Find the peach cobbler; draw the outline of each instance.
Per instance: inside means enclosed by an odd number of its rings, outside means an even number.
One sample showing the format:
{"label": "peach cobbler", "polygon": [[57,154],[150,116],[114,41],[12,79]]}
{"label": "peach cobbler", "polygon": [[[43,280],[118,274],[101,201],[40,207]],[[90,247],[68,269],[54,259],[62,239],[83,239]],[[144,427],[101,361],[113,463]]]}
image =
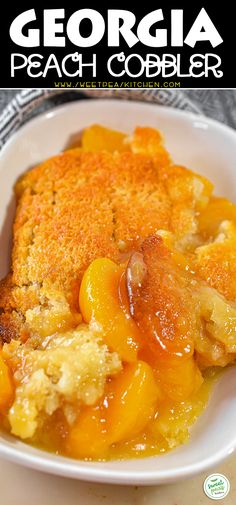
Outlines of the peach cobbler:
{"label": "peach cobbler", "polygon": [[15,187],[17,205],[13,231],[12,272],[0,283],[0,416],[2,429],[36,446],[72,457],[96,460],[148,455],[162,453],[186,441],[191,427],[206,405],[211,386],[221,369],[235,362],[236,352],[236,206],[226,199],[214,196],[212,182],[182,166],[175,165],[164,146],[161,134],[152,128],[138,126],[131,136],[95,125],[84,129],[80,144],[49,159],[23,175]]}

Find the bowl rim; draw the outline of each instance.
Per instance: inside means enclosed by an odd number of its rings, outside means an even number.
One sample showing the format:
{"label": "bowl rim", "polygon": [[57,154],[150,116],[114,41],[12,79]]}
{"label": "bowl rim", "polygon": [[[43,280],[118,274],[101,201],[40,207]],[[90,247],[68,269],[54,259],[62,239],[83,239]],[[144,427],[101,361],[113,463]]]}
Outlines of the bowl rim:
{"label": "bowl rim", "polygon": [[[158,469],[148,470],[107,469],[105,462],[87,462],[53,454],[23,443],[26,451],[14,444],[0,439],[0,456],[15,463],[52,474],[88,481],[112,484],[135,485],[150,485],[175,482],[196,475],[221,462],[236,449],[236,434],[235,439],[216,453],[206,458],[203,462],[199,461],[189,465],[182,466],[171,471]],[[236,147],[236,131],[230,127],[206,116],[185,110],[176,109],[171,107],[151,102],[143,102],[135,99],[130,100],[115,98],[84,98],[48,109],[28,121],[12,134],[0,151],[0,160],[4,162],[4,156],[8,154],[15,142],[21,140],[34,125],[39,125],[51,117],[57,118],[66,112],[78,108],[84,104],[90,107],[95,105],[102,108],[108,105],[119,108],[122,103],[134,111],[137,106],[141,109],[155,109],[168,117],[182,118],[190,122],[196,121],[205,123],[207,126],[215,128],[231,137]],[[162,456],[157,455],[148,457],[155,462]],[[16,439],[9,435],[13,443]],[[145,461],[146,457],[141,459]]]}
{"label": "bowl rim", "polygon": [[[160,484],[172,483],[192,477],[205,471],[223,461],[235,451],[236,445],[236,435],[233,443],[223,448],[213,455],[204,459],[204,462],[197,462],[190,465],[186,465],[171,471],[158,469],[151,471],[126,470],[106,469],[106,462],[87,462],[52,454],[25,444],[26,448],[34,450],[32,452],[23,452],[20,448],[16,448],[0,443],[0,456],[7,460],[28,468],[42,471],[50,474],[91,482],[111,484],[134,485],[141,485],[148,486]],[[166,454],[148,457],[155,463]],[[50,458],[44,456],[44,454],[50,456]],[[141,459],[145,462],[146,457]],[[123,460],[116,460],[119,463]],[[123,461],[132,461],[132,459]]]}
{"label": "bowl rim", "polygon": [[205,122],[206,125],[217,129],[223,131],[235,139],[236,131],[230,126],[217,120],[208,117],[203,114],[199,114],[185,109],[179,109],[174,107],[152,102],[147,102],[131,99],[131,100],[115,98],[88,98],[82,98],[60,105],[53,106],[48,111],[41,112],[35,117],[28,120],[15,131],[13,133],[0,150],[0,158],[5,155],[15,141],[26,133],[28,129],[38,123],[42,123],[46,119],[60,115],[69,110],[84,104],[97,105],[101,108],[108,104],[108,103],[114,107],[119,107],[122,103],[131,108],[137,106],[144,109],[150,108],[151,109],[155,108],[161,110],[166,115],[170,117],[177,117],[179,116],[188,120],[193,120]]}

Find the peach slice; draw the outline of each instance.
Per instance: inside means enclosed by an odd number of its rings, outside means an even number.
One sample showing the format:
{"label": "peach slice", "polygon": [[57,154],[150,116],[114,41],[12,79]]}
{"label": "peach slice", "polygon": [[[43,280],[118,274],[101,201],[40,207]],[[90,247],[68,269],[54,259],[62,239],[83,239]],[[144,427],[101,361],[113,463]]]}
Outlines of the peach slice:
{"label": "peach slice", "polygon": [[106,431],[106,421],[102,415],[102,412],[99,405],[98,406],[86,408],[79,416],[76,422],[70,431],[66,443],[66,450],[69,455],[78,458],[88,458],[97,459],[105,457],[109,444]]}
{"label": "peach slice", "polygon": [[115,443],[132,438],[142,431],[154,414],[157,403],[160,396],[160,392],[151,367],[146,363],[142,361],[126,365],[124,369],[117,377],[112,380],[111,387],[112,394],[108,399],[106,416],[107,420],[107,426],[108,436],[111,442]]}
{"label": "peach slice", "polygon": [[175,402],[183,401],[193,394],[198,391],[203,382],[203,378],[199,369],[193,357],[179,363],[177,362],[167,367],[167,363],[164,363],[163,366],[159,363],[156,370],[156,376],[160,381],[162,391],[165,397],[170,399]]}
{"label": "peach slice", "polygon": [[126,135],[120,132],[100,126],[95,124],[84,130],[82,137],[82,149],[86,151],[94,152],[103,151],[113,152],[118,151],[118,152],[125,151],[129,151],[129,146],[124,142]]}
{"label": "peach slice", "polygon": [[9,369],[2,356],[1,351],[0,350],[0,412],[3,413],[9,408],[13,400],[14,394],[13,384]]}
{"label": "peach slice", "polygon": [[236,224],[236,205],[224,198],[212,197],[209,202],[206,208],[200,213],[198,221],[199,229],[200,232],[205,238],[214,237],[218,230],[219,226],[223,221],[227,220],[232,221]]}
{"label": "peach slice", "polygon": [[108,449],[111,445],[134,437],[144,429],[147,424],[153,417],[160,394],[159,389],[156,383],[152,369],[147,363],[138,360],[138,362],[127,364],[121,373],[107,384],[107,393],[98,405],[89,407],[82,411],[73,427],[70,430],[66,443],[66,449],[69,454],[75,457],[79,457],[97,459],[106,457]]}
{"label": "peach slice", "polygon": [[84,320],[88,323],[92,321],[97,324],[102,333],[103,338],[105,342],[112,350],[117,352],[124,361],[131,362],[137,359],[137,352],[139,348],[139,331],[136,324],[129,314],[129,310],[123,304],[120,295],[120,281],[123,270],[112,261],[106,258],[99,258],[92,262],[84,274],[80,288],[79,301],[80,309]]}

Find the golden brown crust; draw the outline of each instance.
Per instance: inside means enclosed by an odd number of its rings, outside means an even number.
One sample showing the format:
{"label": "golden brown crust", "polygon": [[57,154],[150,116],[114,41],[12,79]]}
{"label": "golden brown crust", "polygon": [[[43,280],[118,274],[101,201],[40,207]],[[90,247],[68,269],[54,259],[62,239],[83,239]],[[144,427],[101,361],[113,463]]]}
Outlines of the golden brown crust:
{"label": "golden brown crust", "polygon": [[[104,151],[99,153],[84,152],[78,149],[65,152],[46,161],[23,176],[16,185],[17,207],[14,229],[14,243],[12,257],[12,276],[2,283],[0,290],[0,307],[6,312],[17,311],[23,322],[26,311],[38,305],[47,306],[50,300],[48,293],[53,289],[64,294],[73,310],[78,309],[78,289],[83,272],[94,258],[105,256],[119,262],[121,254],[128,252],[139,246],[142,240],[161,229],[173,231],[179,238],[195,231],[195,211],[198,200],[194,192],[194,182],[202,179],[183,167],[168,166],[169,159],[162,147],[161,162],[153,146],[155,139],[151,136],[147,154],[137,147],[141,140],[136,138],[136,152],[109,153]],[[148,132],[144,131],[145,143]],[[3,319],[1,315],[0,322],[3,326]],[[181,201],[181,190],[184,196]]]}
{"label": "golden brown crust", "polygon": [[3,312],[0,316],[0,344],[6,343],[10,342],[13,338],[17,338],[21,334],[22,330],[22,320],[18,314],[18,313],[14,311],[15,312]]}
{"label": "golden brown crust", "polygon": [[206,282],[229,300],[236,301],[236,278],[235,274],[236,270],[236,249],[235,247],[236,243],[231,243],[226,241],[225,243],[213,243],[198,249],[195,267],[198,273]]}

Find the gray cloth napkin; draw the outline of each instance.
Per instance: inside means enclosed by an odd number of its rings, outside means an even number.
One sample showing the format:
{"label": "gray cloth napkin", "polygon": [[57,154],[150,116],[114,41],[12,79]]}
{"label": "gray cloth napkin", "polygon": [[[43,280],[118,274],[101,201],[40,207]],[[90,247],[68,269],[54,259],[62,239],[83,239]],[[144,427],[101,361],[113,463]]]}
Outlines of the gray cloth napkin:
{"label": "gray cloth napkin", "polygon": [[[236,90],[178,90],[166,89],[152,90],[148,89],[126,90],[117,89],[95,90],[76,90],[72,91],[63,89],[23,89],[18,92],[5,107],[0,115],[0,149],[11,135],[15,131],[30,118],[37,114],[50,108],[69,101],[84,98],[114,98],[145,101],[174,107],[187,110],[194,113],[207,115],[236,128]],[[4,93],[3,89],[0,94]]]}

